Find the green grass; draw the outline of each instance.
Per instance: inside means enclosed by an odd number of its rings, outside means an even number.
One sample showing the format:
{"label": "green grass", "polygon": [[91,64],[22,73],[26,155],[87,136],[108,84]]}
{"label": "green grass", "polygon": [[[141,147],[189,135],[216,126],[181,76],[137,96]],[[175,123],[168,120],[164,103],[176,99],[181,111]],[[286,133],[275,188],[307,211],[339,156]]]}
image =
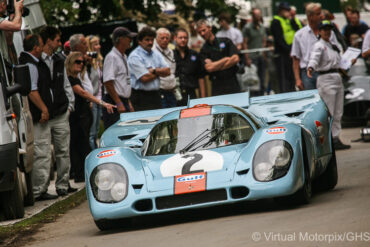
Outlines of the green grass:
{"label": "green grass", "polygon": [[53,222],[59,217],[64,214],[69,210],[76,207],[86,200],[86,191],[87,190],[83,189],[78,192],[63,200],[57,202],[36,215],[30,218],[21,221],[13,225],[7,226],[0,226],[0,246],[16,246],[19,241],[33,233],[37,231],[43,224]]}

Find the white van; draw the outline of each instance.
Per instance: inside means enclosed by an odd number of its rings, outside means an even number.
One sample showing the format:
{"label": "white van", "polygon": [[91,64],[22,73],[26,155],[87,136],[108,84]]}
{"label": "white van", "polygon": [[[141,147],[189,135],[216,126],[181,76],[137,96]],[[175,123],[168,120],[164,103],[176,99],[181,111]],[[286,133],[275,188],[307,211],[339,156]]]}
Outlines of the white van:
{"label": "white van", "polygon": [[31,175],[33,159],[33,131],[32,118],[28,106],[27,95],[29,94],[31,82],[28,65],[21,65],[13,66],[12,75],[14,78],[14,84],[10,79],[8,75],[2,54],[0,52],[0,148],[0,214],[6,219],[22,218],[24,215],[24,205],[34,205]]}

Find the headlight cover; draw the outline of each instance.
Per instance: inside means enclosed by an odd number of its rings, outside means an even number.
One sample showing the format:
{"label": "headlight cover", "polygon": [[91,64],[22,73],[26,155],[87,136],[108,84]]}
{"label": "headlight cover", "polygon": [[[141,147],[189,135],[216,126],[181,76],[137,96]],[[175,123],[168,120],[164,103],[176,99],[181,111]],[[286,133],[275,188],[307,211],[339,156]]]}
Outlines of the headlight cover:
{"label": "headlight cover", "polygon": [[293,152],[290,144],[283,140],[272,140],[274,141],[269,141],[261,145],[257,150],[254,156],[253,161],[253,175],[256,180],[262,182],[266,182],[270,181],[275,180],[286,175],[289,169],[292,160]]}
{"label": "headlight cover", "polygon": [[95,167],[90,177],[90,183],[95,199],[100,202],[109,203],[116,203],[123,200],[127,196],[128,188],[128,178],[126,170],[121,166],[117,164],[113,163],[106,163]]}

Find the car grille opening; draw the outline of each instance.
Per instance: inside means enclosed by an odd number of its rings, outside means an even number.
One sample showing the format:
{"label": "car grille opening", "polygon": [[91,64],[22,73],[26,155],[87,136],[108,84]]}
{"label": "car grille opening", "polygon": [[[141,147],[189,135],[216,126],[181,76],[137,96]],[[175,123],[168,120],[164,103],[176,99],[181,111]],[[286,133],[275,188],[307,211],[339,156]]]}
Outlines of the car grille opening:
{"label": "car grille opening", "polygon": [[231,194],[230,192],[232,198],[235,199],[240,199],[245,197],[248,196],[249,192],[249,189],[245,187],[239,186],[241,187],[234,187],[230,189]]}
{"label": "car grille opening", "polygon": [[134,207],[136,210],[141,212],[150,211],[153,209],[153,204],[151,199],[143,199],[145,200],[140,200],[134,203]]}
{"label": "car grille opening", "polygon": [[200,192],[183,194],[179,195],[176,195],[161,197],[156,198],[156,208],[160,210],[162,209],[166,209],[180,207],[193,205],[205,203],[209,202],[213,202],[227,200],[227,193],[225,189],[220,189],[216,190],[213,190]]}

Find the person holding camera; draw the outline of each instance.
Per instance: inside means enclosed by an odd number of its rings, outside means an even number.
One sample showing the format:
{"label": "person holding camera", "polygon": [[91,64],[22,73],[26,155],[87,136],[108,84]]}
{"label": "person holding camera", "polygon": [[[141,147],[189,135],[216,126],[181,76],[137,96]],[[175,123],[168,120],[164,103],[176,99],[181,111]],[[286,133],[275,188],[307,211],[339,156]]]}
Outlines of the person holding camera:
{"label": "person holding camera", "polygon": [[[20,31],[21,30],[22,22],[23,4],[23,0],[18,1],[14,0],[9,0],[11,1],[15,1],[10,4],[7,0],[0,0],[0,31],[1,29],[0,36],[0,49],[2,53],[4,58],[11,63],[11,59],[9,55],[8,49],[8,45],[5,32],[11,32],[11,34],[16,31]],[[6,19],[7,14],[12,16],[12,18]]]}
{"label": "person holding camera", "polygon": [[[98,36],[90,35],[87,39],[88,52],[88,56],[91,56],[92,60],[90,64],[87,65],[87,72],[92,84],[93,90],[93,95],[100,100],[102,99],[102,93],[103,61],[103,57],[100,51],[101,47],[100,43],[100,39]],[[97,141],[100,124],[100,121],[102,113],[102,107],[98,104],[92,102],[92,115],[93,113],[92,124],[90,130],[90,145],[92,149],[97,149]]]}

